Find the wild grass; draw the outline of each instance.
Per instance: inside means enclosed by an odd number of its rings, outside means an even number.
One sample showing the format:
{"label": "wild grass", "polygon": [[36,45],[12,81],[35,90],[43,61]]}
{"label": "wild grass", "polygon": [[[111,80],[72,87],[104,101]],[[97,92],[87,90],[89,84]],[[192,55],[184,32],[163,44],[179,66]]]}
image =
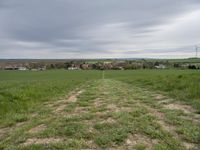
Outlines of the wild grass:
{"label": "wild grass", "polygon": [[134,70],[136,71],[130,70],[126,70],[124,71],[106,71],[105,74],[106,78],[111,78],[123,81],[130,84],[139,86],[145,89],[147,89],[153,91],[159,91],[164,92],[164,94],[168,95],[175,99],[180,101],[185,102],[191,105],[200,113],[200,71],[196,70],[193,71],[189,70]]}
{"label": "wild grass", "polygon": [[[190,91],[200,87],[198,83],[199,77],[199,71],[175,70],[147,70],[125,71],[105,71],[105,79],[102,79],[102,71],[79,71],[51,70],[53,71],[35,72],[30,72],[6,71],[0,72],[1,85],[0,90],[1,100],[0,145],[0,149],[23,149],[21,150],[36,149],[107,149],[111,148],[116,149],[126,149],[127,147],[138,150],[150,149],[161,150],[186,150],[184,143],[192,145],[194,149],[198,149],[200,138],[199,120],[195,117],[196,113],[191,109],[187,115],[183,110],[169,109],[165,107],[168,103],[172,104],[178,100],[186,102],[198,109],[199,99],[199,93],[187,93],[186,88]],[[35,139],[39,142],[45,139],[51,140],[53,138],[58,139],[61,141],[48,143],[33,143],[25,144],[28,140]],[[159,100],[155,99],[155,93],[163,93],[170,96],[173,100],[166,103],[159,103],[163,100],[170,100],[167,96]],[[72,95],[81,90],[81,94],[76,96],[76,100],[70,101],[67,94],[73,90]],[[29,131],[41,125],[45,128],[33,133]],[[56,112],[57,108],[64,106],[63,110]],[[182,100],[181,95],[185,95]]]}
{"label": "wild grass", "polygon": [[[0,71],[0,122],[5,122],[6,118],[10,118],[10,123],[8,124],[12,124],[19,121],[24,118],[27,112],[31,111],[31,109],[35,109],[35,106],[40,104],[46,101],[55,100],[62,96],[66,96],[68,92],[79,86],[89,80],[94,79],[101,78],[101,71],[78,71],[56,70],[51,71],[41,71],[36,72],[32,71],[23,71],[25,72],[17,71]],[[1,121],[3,119],[4,121]]]}

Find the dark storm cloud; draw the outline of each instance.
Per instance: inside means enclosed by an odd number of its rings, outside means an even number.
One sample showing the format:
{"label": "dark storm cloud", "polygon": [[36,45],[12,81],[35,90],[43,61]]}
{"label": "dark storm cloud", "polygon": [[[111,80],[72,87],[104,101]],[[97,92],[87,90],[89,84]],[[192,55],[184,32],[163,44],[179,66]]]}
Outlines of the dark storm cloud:
{"label": "dark storm cloud", "polygon": [[[180,0],[176,1],[172,0],[156,0],[152,1],[142,0],[125,0],[121,1],[111,0],[16,0],[0,0],[0,57],[9,57],[11,51],[20,56],[21,53],[33,53],[37,56],[26,56],[29,57],[37,57],[38,51],[42,51],[45,53],[49,53],[48,57],[54,57],[55,52],[59,58],[59,52],[63,58],[63,54],[73,53],[87,55],[84,57],[89,57],[90,52],[94,57],[103,54],[127,53],[133,49],[141,49],[140,52],[145,54],[146,51],[141,51],[147,49],[144,45],[145,44],[156,48],[160,46],[157,42],[160,40],[160,31],[164,30],[159,26],[171,24],[177,21],[177,17],[184,15],[200,8],[200,0]],[[164,48],[158,51],[168,51]],[[168,36],[170,41],[172,35]],[[163,41],[168,41],[169,40],[164,38]],[[5,54],[7,50],[9,54]],[[3,56],[1,56],[1,52],[3,52]],[[156,37],[158,32],[159,36]],[[96,55],[92,54],[97,53]]]}

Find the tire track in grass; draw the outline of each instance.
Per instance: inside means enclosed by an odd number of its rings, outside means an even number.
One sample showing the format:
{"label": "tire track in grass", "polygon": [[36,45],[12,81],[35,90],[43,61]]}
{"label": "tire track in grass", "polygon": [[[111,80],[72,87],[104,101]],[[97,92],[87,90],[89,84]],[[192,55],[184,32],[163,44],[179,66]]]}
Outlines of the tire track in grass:
{"label": "tire track in grass", "polygon": [[155,93],[147,91],[146,92],[142,89],[123,82],[104,78],[88,83],[84,86],[73,91],[65,98],[57,101],[46,103],[45,107],[49,108],[51,111],[47,112],[46,117],[50,118],[45,121],[45,117],[36,119],[43,119],[38,124],[31,128],[27,128],[27,134],[29,135],[22,143],[21,147],[28,147],[34,145],[44,145],[43,149],[48,148],[53,148],[53,144],[60,144],[59,146],[64,149],[96,149],[123,150],[140,149],[153,150],[154,148],[167,149],[184,149],[197,148],[196,145],[187,141],[183,140],[181,136],[176,131],[178,126],[169,124],[166,120],[166,114],[163,110],[165,105],[172,103],[174,101],[167,101],[167,104],[159,102],[169,98],[160,95],[155,98]]}
{"label": "tire track in grass", "polygon": [[[187,149],[195,148],[196,149],[199,147],[195,144],[184,141],[182,139],[176,132],[177,127],[173,125],[169,125],[169,124],[165,122],[165,114],[152,107],[141,101],[138,101],[141,105],[146,107],[151,114],[151,115],[156,116],[157,120],[158,119],[157,123],[166,131],[170,133],[174,138],[181,142],[183,146]],[[188,114],[188,110],[189,106],[187,107],[185,105],[178,105],[182,108],[186,108],[184,110],[187,108],[187,112]],[[166,98],[165,97],[160,95],[159,98],[160,99]],[[140,90],[140,94],[144,94],[141,92]],[[134,91],[130,91],[131,93]],[[129,90],[129,88],[126,89]],[[191,110],[190,113],[192,113]],[[158,100],[158,95],[157,98]],[[121,87],[120,89],[122,89]],[[184,107],[181,107],[182,106]]]}
{"label": "tire track in grass", "polygon": [[[174,137],[180,141],[181,141],[182,145],[187,149],[198,149],[200,148],[199,145],[183,140],[183,138],[176,132],[178,127],[174,125],[171,125],[165,121],[166,119],[165,113],[160,111],[161,110],[163,109],[168,110],[178,110],[182,111],[186,114],[189,114],[193,121],[199,123],[199,119],[198,121],[197,118],[198,114],[195,114],[195,111],[191,108],[193,107],[184,104],[178,103],[167,97],[160,94],[153,94],[151,95],[156,97],[155,98],[154,103],[155,103],[159,104],[160,110],[149,105],[143,104],[149,111],[152,115],[156,116],[158,120],[158,122],[162,127],[165,130],[170,133]],[[180,117],[181,119],[181,116],[177,116]],[[149,92],[148,90],[147,92]]]}
{"label": "tire track in grass", "polygon": [[56,103],[53,107],[55,106],[54,113],[58,114],[62,112],[66,107],[68,104],[73,103],[77,101],[77,97],[82,93],[83,93],[83,92],[82,88],[81,90],[77,91],[71,93],[67,99],[58,101]]}
{"label": "tire track in grass", "polygon": [[[130,90],[126,85],[120,82],[116,81],[109,80],[105,80],[103,81],[108,83],[103,83],[102,88],[103,90],[101,91],[105,92],[105,90],[108,94],[107,95],[110,95],[114,97],[110,98],[108,97],[108,102],[107,107],[110,112],[118,113],[125,112],[128,114],[131,113],[132,110],[134,110],[134,102],[133,105],[130,105],[127,107],[120,106],[120,104],[124,103],[124,98],[129,94]],[[141,143],[144,144],[144,142],[146,146],[142,145],[145,147],[147,146],[148,148],[146,149],[152,149],[154,144],[157,142],[151,142],[153,141],[149,138],[143,135],[141,134],[143,133],[136,133],[132,135],[130,132],[124,140],[124,144],[119,149],[132,149],[134,146],[139,147]],[[137,105],[138,108],[136,109],[140,109],[140,106],[142,106],[141,108],[142,110],[143,105]],[[134,101],[140,104],[140,101],[134,100],[132,101]],[[118,149],[119,148],[115,147],[114,149]],[[115,97],[116,95],[118,96],[116,97]],[[133,92],[132,90],[131,93]],[[113,101],[111,100],[114,99]],[[110,90],[110,94],[109,92]],[[118,95],[116,94],[120,94]],[[135,96],[134,98],[136,98]],[[115,85],[112,85],[113,84]],[[128,90],[128,93],[127,92]]]}
{"label": "tire track in grass", "polygon": [[147,108],[152,115],[156,116],[158,120],[158,124],[166,131],[170,133],[172,136],[180,141],[181,141],[181,142],[186,149],[197,149],[198,147],[198,146],[192,143],[191,143],[184,141],[183,140],[180,136],[176,133],[177,127],[173,125],[171,125],[165,122],[165,114],[153,108],[149,107],[147,107]]}
{"label": "tire track in grass", "polygon": [[[50,145],[58,143],[64,144],[67,147],[70,142],[77,141],[80,139],[73,139],[72,135],[68,137],[68,134],[76,134],[75,130],[79,130],[78,127],[80,125],[84,125],[79,128],[86,128],[83,126],[87,126],[86,130],[90,133],[92,134],[93,129],[92,126],[94,124],[91,119],[90,121],[87,116],[89,112],[89,110],[87,106],[79,106],[83,104],[79,102],[83,102],[82,98],[85,98],[81,95],[85,95],[85,93],[88,93],[88,90],[91,89],[90,84],[87,84],[87,85],[77,89],[68,94],[67,98],[62,99],[57,101],[47,103],[46,106],[47,107],[51,108],[52,115],[50,114],[47,116],[52,117],[54,116],[55,120],[51,119],[53,121],[59,122],[58,123],[54,128],[53,126],[53,130],[57,132],[62,132],[59,130],[65,130],[67,131],[67,135],[62,135],[65,131],[60,135],[51,135],[47,137],[41,137],[43,138],[37,137],[31,137],[27,139],[26,140],[21,146],[24,147],[41,144],[44,145]],[[93,144],[93,141],[84,139],[83,138],[84,142],[85,142],[89,144]],[[82,123],[79,123],[80,118],[86,118],[80,122]],[[39,126],[36,126],[29,130],[33,130]],[[59,124],[61,124],[62,129],[59,129]],[[69,126],[67,129],[65,125]],[[79,131],[77,131],[77,134],[79,134]],[[70,108],[70,110],[66,109]],[[53,125],[48,125],[51,126]]]}
{"label": "tire track in grass", "polygon": [[2,138],[2,140],[7,138],[11,133],[12,135],[12,132],[20,128],[21,128],[29,123],[30,123],[30,117],[29,120],[25,120],[25,121],[18,122],[11,126],[5,127],[0,128],[0,141]]}
{"label": "tire track in grass", "polygon": [[[71,92],[67,97],[66,99],[59,100],[53,103],[48,104],[47,102],[47,107],[51,107],[49,108],[53,109],[53,113],[60,116],[60,115],[63,116],[64,114],[64,109],[71,103],[75,103],[77,100],[78,96],[84,92],[84,90],[82,89],[76,89],[76,90]],[[48,138],[30,138],[26,139],[26,141],[20,146],[25,147],[30,145],[37,144],[35,145],[41,144],[45,145],[50,144],[54,144],[59,143],[64,141],[64,139],[60,137],[50,137]],[[34,134],[41,132],[47,129],[47,126],[43,124],[39,125],[38,125],[32,128],[28,131],[29,133]]]}

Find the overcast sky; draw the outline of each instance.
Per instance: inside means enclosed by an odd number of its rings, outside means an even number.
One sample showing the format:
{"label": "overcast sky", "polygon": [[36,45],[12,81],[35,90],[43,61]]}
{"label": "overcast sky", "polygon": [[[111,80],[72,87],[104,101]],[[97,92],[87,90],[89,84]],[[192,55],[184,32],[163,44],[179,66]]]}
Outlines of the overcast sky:
{"label": "overcast sky", "polygon": [[200,0],[0,0],[0,58],[118,58],[116,57],[125,58],[142,58],[146,57],[157,58],[176,58],[195,57],[194,44],[200,44]]}

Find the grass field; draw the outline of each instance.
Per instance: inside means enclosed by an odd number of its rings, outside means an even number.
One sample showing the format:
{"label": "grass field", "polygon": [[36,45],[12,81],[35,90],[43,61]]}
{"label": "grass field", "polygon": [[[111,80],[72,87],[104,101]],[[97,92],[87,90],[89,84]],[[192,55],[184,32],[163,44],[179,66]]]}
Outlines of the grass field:
{"label": "grass field", "polygon": [[[19,71],[0,71],[0,107],[1,123],[5,123],[12,124],[15,119],[14,116],[18,117],[18,113],[19,114],[26,112],[31,111],[31,109],[35,109],[36,105],[40,104],[46,101],[55,100],[60,97],[64,96],[73,89],[77,87],[88,80],[101,78],[101,73],[98,71],[85,71],[81,72],[77,71],[75,72],[71,72],[63,70],[55,70],[53,71],[38,72],[30,71],[21,72]],[[8,118],[8,122],[5,122],[5,118]]]}
{"label": "grass field", "polygon": [[104,71],[104,78],[102,78],[103,71],[77,71],[53,70],[51,71],[35,72],[27,71],[23,72],[15,71],[0,71],[0,78],[0,149],[42,150],[43,149],[108,149],[113,150],[131,149],[142,150],[146,149],[165,150],[200,149],[200,83],[200,72],[188,70],[144,70],[122,71]]}
{"label": "grass field", "polygon": [[138,70],[136,71],[110,71],[106,72],[106,76],[109,78],[117,79],[130,84],[139,86],[146,89],[153,91],[159,91],[164,93],[162,94],[166,94],[176,99],[177,100],[185,102],[192,105],[200,114],[200,84],[200,71],[182,70]]}

